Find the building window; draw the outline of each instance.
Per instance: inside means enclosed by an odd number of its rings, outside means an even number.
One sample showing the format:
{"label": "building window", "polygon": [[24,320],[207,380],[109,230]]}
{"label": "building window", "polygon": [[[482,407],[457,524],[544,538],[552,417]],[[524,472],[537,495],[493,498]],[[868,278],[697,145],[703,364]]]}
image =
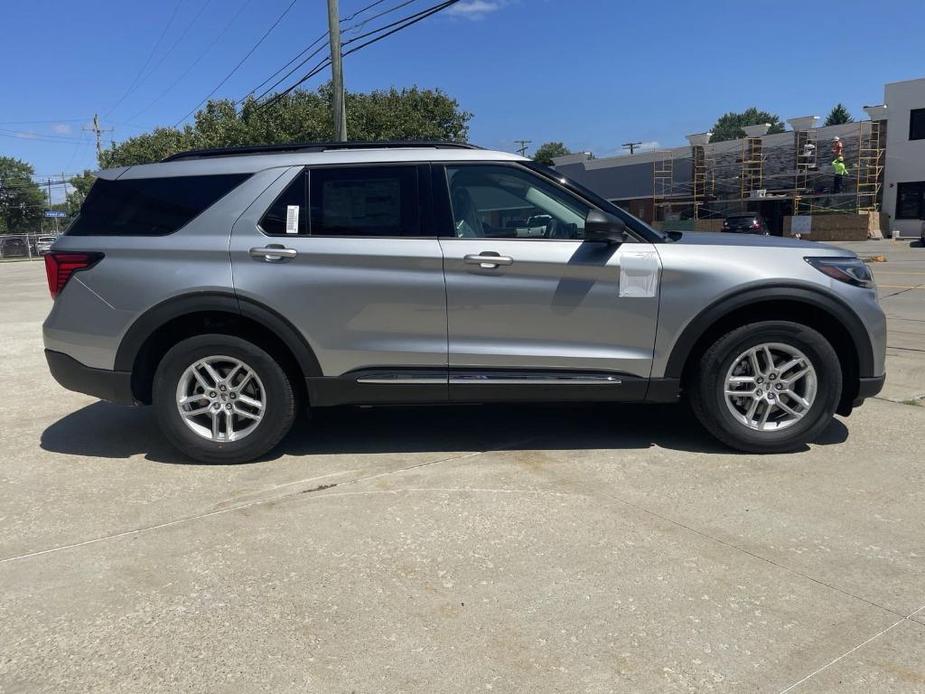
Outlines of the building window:
{"label": "building window", "polygon": [[909,140],[925,140],[925,108],[910,110],[910,119]]}
{"label": "building window", "polygon": [[925,219],[925,181],[918,182],[906,182],[897,184],[896,219]]}

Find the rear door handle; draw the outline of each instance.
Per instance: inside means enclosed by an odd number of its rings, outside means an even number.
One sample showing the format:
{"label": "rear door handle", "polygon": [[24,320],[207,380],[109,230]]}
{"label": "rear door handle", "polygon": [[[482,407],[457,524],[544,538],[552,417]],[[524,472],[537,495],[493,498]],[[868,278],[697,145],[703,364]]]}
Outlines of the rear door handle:
{"label": "rear door handle", "polygon": [[295,249],[287,248],[281,245],[275,244],[271,244],[264,247],[254,247],[249,250],[249,255],[253,258],[258,259],[262,259],[268,262],[277,262],[282,260],[295,258],[298,254]]}
{"label": "rear door handle", "polygon": [[465,255],[463,259],[466,264],[473,264],[478,265],[484,269],[492,269],[502,265],[509,266],[513,264],[513,258],[506,256],[502,256],[496,252],[490,251],[484,251],[479,254],[473,254]]}

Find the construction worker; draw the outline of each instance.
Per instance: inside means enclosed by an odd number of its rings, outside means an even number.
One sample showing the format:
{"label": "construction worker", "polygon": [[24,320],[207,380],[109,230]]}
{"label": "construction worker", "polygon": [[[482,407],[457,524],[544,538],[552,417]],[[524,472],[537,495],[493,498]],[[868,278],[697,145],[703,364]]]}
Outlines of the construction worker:
{"label": "construction worker", "polygon": [[842,156],[843,156],[844,144],[838,136],[835,136],[833,140],[832,146],[832,150],[833,158],[837,159]]}
{"label": "construction worker", "polygon": [[833,160],[832,164],[834,172],[833,187],[833,192],[836,194],[840,193],[842,189],[842,180],[847,176],[848,170],[847,166],[845,163],[843,156],[838,156]]}

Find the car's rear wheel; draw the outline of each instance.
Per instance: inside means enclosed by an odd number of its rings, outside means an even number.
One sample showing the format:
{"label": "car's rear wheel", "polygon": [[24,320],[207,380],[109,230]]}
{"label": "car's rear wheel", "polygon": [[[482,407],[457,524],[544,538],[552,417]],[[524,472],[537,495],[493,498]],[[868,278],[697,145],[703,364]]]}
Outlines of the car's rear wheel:
{"label": "car's rear wheel", "polygon": [[170,349],[158,365],[154,380],[154,404],[161,430],[174,446],[193,459],[209,463],[233,463],[246,462],[262,456],[276,446],[291,427],[296,412],[296,398],[289,378],[276,359],[263,349],[243,339],[223,334],[207,334],[183,340]]}
{"label": "car's rear wheel", "polygon": [[821,334],[805,325],[784,321],[765,321],[742,326],[720,337],[702,356],[694,371],[689,395],[693,411],[709,432],[730,447],[749,452],[782,452],[796,449],[821,434],[831,421],[841,394],[842,378],[839,360],[830,343]]}

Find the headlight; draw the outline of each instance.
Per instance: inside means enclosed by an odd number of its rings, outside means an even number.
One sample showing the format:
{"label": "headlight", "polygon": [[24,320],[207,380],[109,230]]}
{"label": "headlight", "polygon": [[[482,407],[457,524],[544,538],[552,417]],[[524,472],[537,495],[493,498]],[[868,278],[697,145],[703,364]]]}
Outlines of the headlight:
{"label": "headlight", "polygon": [[805,257],[806,261],[815,268],[832,278],[856,286],[866,288],[874,288],[875,284],[872,274],[868,266],[857,257]]}

